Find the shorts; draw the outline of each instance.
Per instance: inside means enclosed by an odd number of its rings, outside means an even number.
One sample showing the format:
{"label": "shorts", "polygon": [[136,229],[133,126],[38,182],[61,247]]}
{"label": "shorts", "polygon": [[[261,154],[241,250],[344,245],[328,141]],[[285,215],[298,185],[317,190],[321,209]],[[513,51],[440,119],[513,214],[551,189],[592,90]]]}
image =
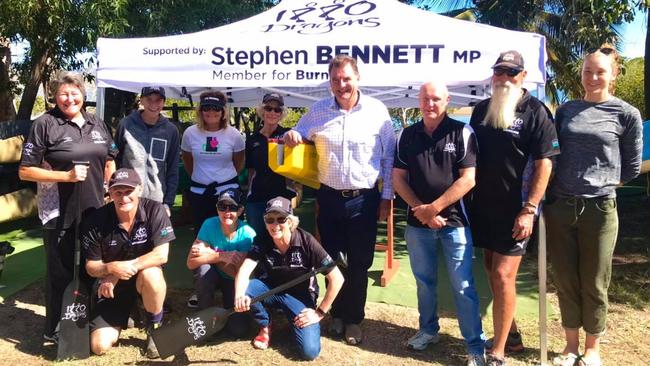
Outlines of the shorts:
{"label": "shorts", "polygon": [[114,290],[114,298],[99,298],[92,310],[92,319],[89,325],[91,331],[98,329],[109,327],[126,329],[131,310],[138,299],[139,295],[136,288],[136,276],[127,281],[119,281]]}
{"label": "shorts", "polygon": [[[474,247],[477,247],[493,251],[506,256],[523,256],[526,252],[527,247],[532,235],[525,239],[518,241],[512,238],[512,230],[515,219],[519,211],[515,213],[505,214],[486,213],[484,216],[480,213],[473,215],[470,226],[474,243]],[[533,228],[534,231],[536,225]]]}

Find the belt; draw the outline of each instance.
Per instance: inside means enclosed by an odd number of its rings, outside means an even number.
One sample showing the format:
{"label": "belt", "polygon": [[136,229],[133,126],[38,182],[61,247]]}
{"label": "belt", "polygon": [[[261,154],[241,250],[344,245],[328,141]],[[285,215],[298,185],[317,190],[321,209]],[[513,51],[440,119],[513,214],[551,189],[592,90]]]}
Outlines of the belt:
{"label": "belt", "polygon": [[332,192],[340,195],[345,198],[353,198],[365,193],[373,191],[376,191],[376,187],[371,188],[353,189],[348,189],[340,190],[333,188],[321,183],[321,189],[328,192]]}

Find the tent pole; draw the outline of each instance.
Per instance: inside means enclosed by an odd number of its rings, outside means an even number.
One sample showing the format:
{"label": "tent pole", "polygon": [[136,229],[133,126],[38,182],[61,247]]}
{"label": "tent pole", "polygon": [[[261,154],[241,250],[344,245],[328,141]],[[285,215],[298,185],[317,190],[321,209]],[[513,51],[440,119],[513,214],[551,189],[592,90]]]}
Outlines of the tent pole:
{"label": "tent pole", "polygon": [[[546,365],[548,361],[547,338],[547,303],[546,294],[547,272],[546,236],[545,220],[543,215],[540,211],[538,223],[538,267],[539,289],[539,318],[540,340],[540,365]],[[544,84],[538,84],[537,89],[538,99],[545,103],[545,89]]]}
{"label": "tent pole", "polygon": [[96,104],[95,115],[101,119],[102,121],[106,121],[104,114],[105,110],[105,88],[101,87],[97,87],[96,90]]}

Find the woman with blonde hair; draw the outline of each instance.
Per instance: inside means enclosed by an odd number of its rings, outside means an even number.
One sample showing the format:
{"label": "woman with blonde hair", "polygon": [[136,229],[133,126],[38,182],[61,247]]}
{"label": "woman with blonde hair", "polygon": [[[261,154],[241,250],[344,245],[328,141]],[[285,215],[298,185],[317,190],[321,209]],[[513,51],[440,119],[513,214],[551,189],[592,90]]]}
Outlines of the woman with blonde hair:
{"label": "woman with blonde hair", "polygon": [[201,94],[197,112],[196,124],[186,129],[183,135],[181,144],[182,158],[186,171],[191,177],[189,199],[193,217],[194,228],[198,232],[205,219],[215,216],[215,207],[220,193],[229,188],[239,188],[238,175],[243,170],[245,155],[245,147],[243,138],[239,131],[229,125],[229,115],[226,96],[218,91],[208,91]]}
{"label": "woman with blonde hair", "polygon": [[280,196],[291,199],[296,195],[294,191],[287,188],[287,179],[271,170],[268,163],[268,141],[275,138],[279,139],[290,129],[278,125],[287,114],[282,95],[275,93],[269,93],[263,96],[262,103],[256,109],[257,115],[262,118],[263,123],[262,127],[246,140],[246,166],[248,170],[248,192],[246,208],[247,222],[256,232],[262,232],[266,230],[263,220],[263,216],[266,202],[273,197]]}
{"label": "woman with blonde hair", "polygon": [[[554,269],[554,282],[557,289],[566,344],[561,354],[553,360],[553,364],[563,366],[578,364],[586,366],[598,366],[602,364],[599,351],[600,340],[606,329],[606,319],[608,304],[607,294],[612,270],[612,257],[617,239],[618,223],[616,196],[616,187],[635,178],[640,172],[642,142],[642,127],[640,114],[637,109],[613,95],[615,80],[619,73],[618,58],[615,49],[608,44],[596,49],[590,49],[584,59],[581,75],[584,98],[564,103],[556,112],[556,126],[562,151],[557,160],[556,172],[550,185],[544,210],[547,226],[549,257]],[[581,327],[585,330],[584,355],[579,353],[580,344],[579,333]]]}

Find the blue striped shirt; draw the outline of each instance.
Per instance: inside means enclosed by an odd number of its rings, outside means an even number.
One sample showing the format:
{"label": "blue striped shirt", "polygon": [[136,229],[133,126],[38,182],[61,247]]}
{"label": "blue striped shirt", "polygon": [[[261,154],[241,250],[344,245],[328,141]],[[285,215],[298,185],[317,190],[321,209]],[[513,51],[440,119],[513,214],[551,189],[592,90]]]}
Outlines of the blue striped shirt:
{"label": "blue striped shirt", "polygon": [[339,190],[372,188],[380,177],[382,181],[382,199],[393,199],[392,175],[393,157],[396,141],[395,135],[387,108],[381,101],[360,93],[358,103],[349,112],[340,108],[333,97],[317,101],[300,120],[294,129],[303,137],[314,142],[318,156],[318,176],[321,183]]}

